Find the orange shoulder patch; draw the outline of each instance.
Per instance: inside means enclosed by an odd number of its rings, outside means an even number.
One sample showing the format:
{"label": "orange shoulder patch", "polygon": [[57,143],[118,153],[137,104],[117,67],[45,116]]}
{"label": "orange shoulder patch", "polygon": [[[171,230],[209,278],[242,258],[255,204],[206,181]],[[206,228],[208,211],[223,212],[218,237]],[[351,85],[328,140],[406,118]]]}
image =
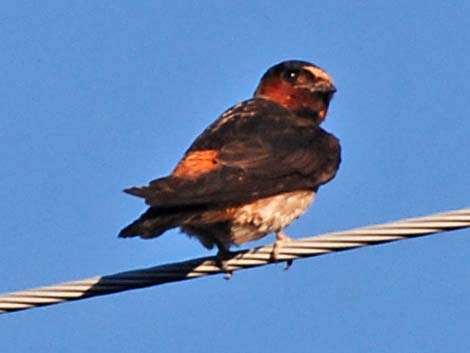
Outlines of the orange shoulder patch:
{"label": "orange shoulder patch", "polygon": [[200,151],[194,151],[189,153],[185,157],[177,166],[174,170],[171,175],[178,177],[194,177],[199,175],[208,173],[216,169],[220,166],[216,159],[219,153],[218,151],[214,150],[202,150]]}

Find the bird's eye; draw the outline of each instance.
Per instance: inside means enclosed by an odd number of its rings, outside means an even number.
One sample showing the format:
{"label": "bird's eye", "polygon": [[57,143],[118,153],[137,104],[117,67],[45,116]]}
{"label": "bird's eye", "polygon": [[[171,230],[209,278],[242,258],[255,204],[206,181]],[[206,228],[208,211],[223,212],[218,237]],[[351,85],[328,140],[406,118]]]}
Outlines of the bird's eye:
{"label": "bird's eye", "polygon": [[292,83],[296,83],[299,76],[300,72],[299,70],[290,70],[288,71],[287,72],[285,78],[288,82]]}
{"label": "bird's eye", "polygon": [[285,73],[285,80],[292,84],[307,84],[313,82],[316,78],[314,74],[307,70],[290,70]]}

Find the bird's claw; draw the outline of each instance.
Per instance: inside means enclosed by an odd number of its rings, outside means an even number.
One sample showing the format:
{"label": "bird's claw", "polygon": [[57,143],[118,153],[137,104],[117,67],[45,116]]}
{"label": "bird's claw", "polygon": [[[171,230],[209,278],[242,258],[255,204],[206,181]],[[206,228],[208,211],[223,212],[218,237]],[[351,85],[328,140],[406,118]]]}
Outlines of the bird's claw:
{"label": "bird's claw", "polygon": [[290,259],[286,261],[286,264],[284,268],[285,271],[289,270],[289,269],[292,265],[293,264],[293,260],[291,259]]}
{"label": "bird's claw", "polygon": [[230,251],[227,249],[223,249],[219,248],[219,250],[216,256],[216,263],[222,272],[224,272],[224,279],[229,280],[233,277],[233,271],[227,269],[225,261],[231,258],[232,258],[235,253]]}
{"label": "bird's claw", "polygon": [[[291,238],[283,232],[279,231],[280,232],[276,232],[276,239],[271,255],[271,261],[274,262],[278,262],[279,253],[281,248],[282,248],[283,243],[291,240]],[[293,261],[294,260],[290,259],[286,261],[286,265],[284,269],[284,270],[288,270],[291,266],[293,263]]]}

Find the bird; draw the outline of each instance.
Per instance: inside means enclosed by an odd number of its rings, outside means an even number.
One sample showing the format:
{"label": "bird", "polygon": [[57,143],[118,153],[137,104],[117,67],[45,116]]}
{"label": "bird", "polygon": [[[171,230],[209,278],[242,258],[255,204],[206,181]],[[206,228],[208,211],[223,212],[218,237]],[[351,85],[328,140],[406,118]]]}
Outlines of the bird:
{"label": "bird", "polygon": [[218,255],[230,254],[230,247],[257,240],[271,233],[277,235],[272,256],[275,261],[283,243],[291,239],[284,232],[285,228],[305,213],[315,198],[320,187],[334,178],[341,162],[341,146],[338,138],[319,126],[326,118],[330,102],[336,90],[332,77],[320,67],[307,61],[288,60],[279,63],[268,69],[261,78],[252,98],[231,107],[198,136],[169,175],[152,181],[148,185],[128,188],[124,192],[144,199],[149,208],[136,220],[121,230],[118,237],[156,238],[171,228],[178,228],[191,237],[196,237],[207,249],[218,248]]}

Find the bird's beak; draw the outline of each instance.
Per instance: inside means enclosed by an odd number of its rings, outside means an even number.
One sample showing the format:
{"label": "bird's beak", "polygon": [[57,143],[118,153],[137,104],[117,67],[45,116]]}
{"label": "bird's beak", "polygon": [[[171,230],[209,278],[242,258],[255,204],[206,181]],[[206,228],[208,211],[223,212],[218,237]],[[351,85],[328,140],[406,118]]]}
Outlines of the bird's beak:
{"label": "bird's beak", "polygon": [[334,96],[333,95],[337,90],[333,83],[332,82],[324,81],[320,81],[313,85],[313,87],[311,89],[312,92],[318,92],[330,95],[330,96]]}

